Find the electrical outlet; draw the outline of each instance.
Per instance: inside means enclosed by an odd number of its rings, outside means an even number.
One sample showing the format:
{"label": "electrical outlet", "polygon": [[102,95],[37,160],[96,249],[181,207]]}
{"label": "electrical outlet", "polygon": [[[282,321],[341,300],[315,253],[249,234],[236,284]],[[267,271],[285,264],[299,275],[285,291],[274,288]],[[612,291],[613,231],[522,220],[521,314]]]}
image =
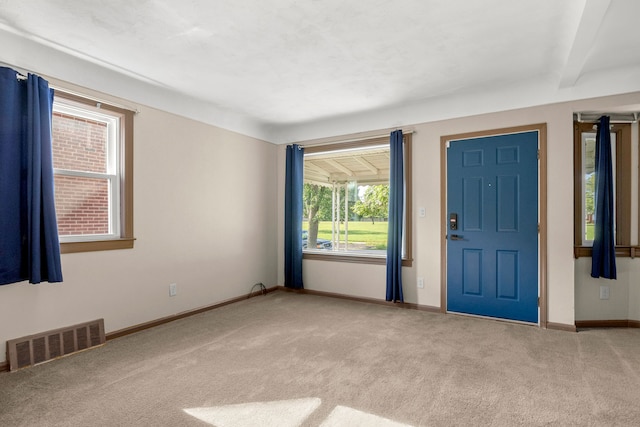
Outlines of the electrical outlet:
{"label": "electrical outlet", "polygon": [[425,217],[426,215],[426,208],[422,207],[419,207],[419,217]]}
{"label": "electrical outlet", "polygon": [[177,292],[177,284],[175,283],[173,283],[169,285],[169,295],[172,296],[176,296]]}
{"label": "electrical outlet", "polygon": [[425,288],[424,287],[424,279],[422,277],[418,277],[417,280],[417,287],[421,289]]}
{"label": "electrical outlet", "polygon": [[603,300],[608,300],[609,298],[609,286],[600,286],[600,299]]}

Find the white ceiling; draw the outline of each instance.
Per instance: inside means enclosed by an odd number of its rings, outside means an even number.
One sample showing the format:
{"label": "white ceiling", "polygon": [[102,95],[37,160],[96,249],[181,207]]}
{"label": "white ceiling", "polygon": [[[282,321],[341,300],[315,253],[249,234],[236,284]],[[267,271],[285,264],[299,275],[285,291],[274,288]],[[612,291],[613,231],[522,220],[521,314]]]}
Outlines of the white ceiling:
{"label": "white ceiling", "polygon": [[272,0],[0,0],[0,63],[66,81],[277,143],[376,129],[522,107],[640,90],[640,25],[640,1],[633,0]]}

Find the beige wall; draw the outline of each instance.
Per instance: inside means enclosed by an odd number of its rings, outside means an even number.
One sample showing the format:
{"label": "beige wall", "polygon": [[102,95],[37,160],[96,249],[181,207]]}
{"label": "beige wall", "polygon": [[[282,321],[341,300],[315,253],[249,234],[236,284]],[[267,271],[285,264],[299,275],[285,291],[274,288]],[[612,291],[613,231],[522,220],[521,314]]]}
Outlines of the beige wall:
{"label": "beige wall", "polygon": [[[575,261],[576,287],[576,320],[624,320],[629,319],[630,268],[638,264],[627,258],[616,260],[617,268],[617,280],[595,279],[590,276],[591,268],[591,258],[581,258]],[[610,294],[608,300],[600,300],[600,286],[608,286]],[[636,272],[635,277],[639,277]]]}
{"label": "beige wall", "polygon": [[[269,286],[283,283],[283,225],[285,148],[150,108],[128,104],[140,110],[135,119],[135,249],[62,255],[64,283],[32,285],[22,283],[0,286],[0,346],[9,339],[103,317],[107,332],[113,331],[230,299],[247,293],[256,281]],[[575,320],[608,319],[640,319],[640,260],[619,260],[620,280],[611,284],[611,300],[599,300],[599,282],[585,275],[586,260],[573,260],[572,112],[576,111],[605,110],[640,104],[640,93],[407,126],[415,130],[413,137],[414,266],[403,269],[405,300],[433,307],[440,306],[440,136],[544,122],[548,127],[548,321],[572,326]],[[385,266],[325,262],[304,260],[304,279],[306,288],[384,300],[385,290]],[[638,217],[637,182],[635,178],[633,216]],[[168,284],[178,283],[178,296],[169,297]],[[424,277],[425,289],[416,289],[416,277]],[[415,214],[420,206],[426,208],[426,217],[420,218]],[[379,134],[380,129],[358,135]],[[6,360],[2,351],[0,362]]]}
{"label": "beige wall", "polygon": [[[544,106],[444,121],[403,126],[413,129],[413,184],[414,266],[403,268],[404,293],[406,301],[434,307],[440,307],[441,269],[440,237],[442,232],[440,217],[440,136],[547,122],[548,190],[548,322],[573,326],[577,313],[591,319],[604,310],[602,302],[593,294],[582,273],[582,260],[576,262],[573,257],[573,146],[572,115],[574,111],[609,110],[640,103],[640,93]],[[309,289],[342,293],[347,295],[385,299],[385,267],[361,264],[339,263],[306,259],[303,263],[304,286]],[[640,260],[621,260],[620,296],[636,297],[617,304],[615,309],[606,314],[610,319],[638,316],[640,304],[637,300],[640,293],[639,273]],[[284,147],[279,147],[278,205],[283,205],[284,171]],[[366,136],[366,133],[322,140],[300,142],[304,145]],[[283,262],[279,258],[278,283],[283,284]],[[416,277],[424,277],[425,289],[416,289]],[[426,208],[426,216],[422,219],[416,214],[420,207]],[[279,230],[283,227],[283,214],[279,209]],[[282,251],[282,239],[279,239],[279,255]],[[369,134],[380,134],[381,130],[372,130]]]}
{"label": "beige wall", "polygon": [[[590,276],[591,266],[591,258],[581,258],[575,262],[576,286],[576,320],[640,320],[640,259],[620,258],[616,259],[617,275],[617,280],[595,279]],[[600,300],[600,286],[605,286],[609,288],[609,299]]]}
{"label": "beige wall", "polygon": [[[276,146],[272,144],[149,108],[138,106],[140,112],[135,116],[134,203],[135,249],[62,255],[64,283],[32,285],[21,283],[0,286],[0,345],[5,346],[5,340],[104,317],[106,331],[110,332],[247,294],[257,281],[271,287],[276,284],[276,188]],[[169,283],[177,283],[178,295],[169,297]],[[5,361],[5,352],[1,351],[0,362]]]}

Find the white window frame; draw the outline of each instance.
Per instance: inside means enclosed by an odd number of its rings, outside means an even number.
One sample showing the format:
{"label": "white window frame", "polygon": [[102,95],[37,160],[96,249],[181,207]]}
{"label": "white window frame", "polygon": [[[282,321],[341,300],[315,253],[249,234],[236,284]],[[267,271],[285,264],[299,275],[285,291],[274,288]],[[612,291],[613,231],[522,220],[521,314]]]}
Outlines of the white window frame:
{"label": "white window frame", "polygon": [[120,149],[121,145],[119,139],[123,137],[121,126],[122,117],[114,112],[100,110],[99,108],[75,103],[64,98],[55,98],[53,105],[53,111],[63,114],[103,123],[107,126],[106,169],[104,173],[54,168],[54,176],[62,176],[86,178],[104,180],[108,181],[109,232],[105,234],[61,235],[59,239],[61,243],[84,242],[103,240],[119,239],[121,235],[120,189],[121,175]]}

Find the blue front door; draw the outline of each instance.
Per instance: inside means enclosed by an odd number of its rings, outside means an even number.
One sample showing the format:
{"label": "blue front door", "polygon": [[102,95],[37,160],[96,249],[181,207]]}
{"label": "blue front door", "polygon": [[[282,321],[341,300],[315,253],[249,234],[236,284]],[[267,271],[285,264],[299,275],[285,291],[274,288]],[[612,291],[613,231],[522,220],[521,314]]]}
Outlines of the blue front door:
{"label": "blue front door", "polygon": [[447,153],[447,311],[538,323],[538,131],[527,132],[451,141]]}

